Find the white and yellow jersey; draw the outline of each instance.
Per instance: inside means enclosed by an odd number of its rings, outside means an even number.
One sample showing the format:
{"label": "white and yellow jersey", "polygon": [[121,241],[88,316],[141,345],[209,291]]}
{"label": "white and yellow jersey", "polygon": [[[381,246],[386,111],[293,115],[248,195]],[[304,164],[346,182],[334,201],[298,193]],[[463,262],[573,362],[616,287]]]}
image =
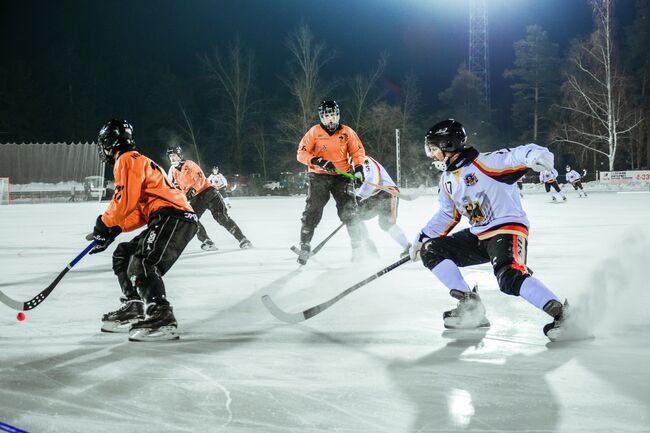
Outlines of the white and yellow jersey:
{"label": "white and yellow jersey", "polygon": [[580,175],[577,171],[573,170],[570,170],[566,175],[566,180],[571,183],[573,183],[579,180],[581,180],[581,176]]}
{"label": "white and yellow jersey", "polygon": [[[400,191],[384,167],[372,157],[366,155],[363,164],[364,175],[365,181],[382,186],[395,188],[396,193]],[[363,200],[379,192],[381,190],[365,183],[357,190],[356,195]]]}
{"label": "white and yellow jersey", "polygon": [[527,237],[529,222],[526,214],[522,207],[519,193],[516,182],[531,165],[533,160],[541,153],[550,152],[545,148],[532,143],[511,149],[503,149],[495,152],[481,153],[472,148],[464,149],[451,167],[441,175],[439,186],[439,208],[421,232],[430,237],[446,236],[460,220],[461,216],[467,217],[470,224],[470,231],[481,239],[485,239],[501,233],[510,233],[519,234]]}
{"label": "white and yellow jersey", "polygon": [[226,188],[228,185],[228,183],[225,177],[222,173],[217,173],[219,174],[211,174],[208,178],[208,180],[212,185],[213,186],[218,189]]}
{"label": "white and yellow jersey", "polygon": [[540,172],[539,178],[540,182],[547,183],[551,182],[556,181],[558,174],[557,170],[553,168],[552,170],[547,170]]}

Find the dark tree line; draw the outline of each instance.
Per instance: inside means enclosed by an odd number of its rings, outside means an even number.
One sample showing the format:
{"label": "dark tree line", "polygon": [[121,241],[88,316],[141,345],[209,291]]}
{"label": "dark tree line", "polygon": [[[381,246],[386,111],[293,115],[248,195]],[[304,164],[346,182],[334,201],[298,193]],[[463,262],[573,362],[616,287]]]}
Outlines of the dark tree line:
{"label": "dark tree line", "polygon": [[481,84],[462,62],[447,88],[437,96],[435,112],[423,110],[424,102],[415,73],[392,85],[397,96],[386,94],[384,72],[390,61],[390,53],[377,53],[377,63],[349,77],[324,76],[324,66],[339,55],[303,23],[289,33],[277,57],[289,59],[272,92],[259,86],[263,72],[256,67],[256,54],[239,36],[209,52],[197,53],[190,79],[181,79],[165,65],[142,61],[135,64],[117,50],[108,56],[87,56],[73,45],[52,47],[42,65],[32,65],[16,57],[3,65],[4,84],[0,92],[0,142],[66,142],[95,140],[98,128],[111,116],[125,116],[135,125],[139,148],[162,161],[168,145],[180,145],[207,170],[216,163],[227,173],[261,173],[263,178],[273,178],[281,172],[303,169],[295,160],[296,145],[306,130],[317,121],[316,105],[321,98],[335,98],[342,104],[342,121],[356,129],[369,152],[394,172],[395,128],[401,129],[403,176],[415,182],[429,173],[421,151],[422,136],[432,122],[444,117],[456,117],[468,127],[471,142],[483,151],[533,141],[551,146],[558,156],[558,164],[570,163],[594,169],[650,168],[650,56],[647,48],[650,44],[650,4],[638,0],[635,21],[629,28],[616,29],[614,0],[591,0],[595,23],[591,34],[572,43],[570,49],[562,53],[540,25],[529,25],[525,38],[514,43],[515,62],[502,74],[511,81],[513,103],[507,124],[497,127],[493,119],[504,116],[479,103]]}

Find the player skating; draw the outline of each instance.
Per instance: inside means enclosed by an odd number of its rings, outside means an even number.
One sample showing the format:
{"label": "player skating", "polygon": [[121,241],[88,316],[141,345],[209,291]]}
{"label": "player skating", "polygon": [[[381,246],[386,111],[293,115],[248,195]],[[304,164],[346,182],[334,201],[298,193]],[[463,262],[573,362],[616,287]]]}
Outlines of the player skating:
{"label": "player skating", "polygon": [[369,184],[371,183],[394,190],[398,194],[399,189],[386,170],[380,163],[370,156],[366,155],[363,165],[364,175],[364,180],[370,183],[363,183],[359,188],[356,193],[359,211],[359,217],[363,220],[367,220],[378,216],[378,221],[380,228],[388,233],[402,248],[406,253],[411,245],[400,227],[396,224],[398,201],[395,195],[391,194],[387,191],[379,189]]}
{"label": "player skating", "polygon": [[[320,123],[312,127],[304,136],[298,146],[297,160],[308,166],[309,183],[305,209],[302,216],[300,238],[300,252],[297,260],[299,264],[305,265],[310,255],[311,242],[315,229],[322,217],[323,209],[331,194],[335,200],[339,219],[345,224],[351,239],[353,261],[362,254],[363,235],[364,230],[357,214],[357,207],[354,193],[350,183],[345,177],[336,173],[337,169],[347,172],[353,169],[356,177],[363,180],[363,162],[365,155],[365,150],[355,131],[349,127],[339,123],[340,113],[338,104],[334,101],[324,100],[319,105],[318,110]],[[348,158],[353,162],[351,168]]]}
{"label": "player skating", "polygon": [[229,209],[231,208],[231,204],[228,195],[229,193],[227,189],[228,185],[227,179],[219,170],[219,166],[215,166],[212,168],[212,172],[208,178],[208,181],[219,191],[222,196],[224,201]]}
{"label": "player skating", "polygon": [[176,320],[166,294],[165,286],[162,277],[171,267],[196,233],[198,219],[183,193],[171,184],[160,166],[136,151],[132,127],[127,121],[112,119],[101,129],[98,139],[98,148],[101,159],[108,164],[114,164],[115,191],[111,202],[105,212],[97,218],[93,234],[96,245],[89,253],[94,254],[105,250],[122,231],[132,231],[147,224],[146,229],[130,241],[118,244],[113,254],[113,270],[117,277],[123,294],[121,308],[103,315],[102,332],[129,332],[129,340],[138,341],[178,339]]}
{"label": "player skating", "polygon": [[[577,171],[571,169],[571,168],[568,164],[566,167],[566,180],[573,186],[577,193],[579,198],[582,197],[588,197],[583,187],[581,181],[582,177]],[[586,173],[583,169],[583,175]]]}
{"label": "player skating", "polygon": [[[222,197],[206,178],[202,170],[197,164],[190,160],[183,159],[180,146],[168,148],[167,153],[168,157],[173,167],[171,171],[172,176],[175,182],[186,195],[196,214],[200,218],[206,210],[210,210],[214,219],[230,233],[236,238],[239,243],[240,248],[244,249],[252,247],[251,242],[245,237],[237,224],[229,216]],[[209,241],[207,234],[200,225],[197,236],[202,243]]]}
{"label": "player skating", "polygon": [[[541,171],[539,175],[540,182],[544,183],[545,191],[550,195],[552,202],[556,202],[560,201],[556,198],[556,193],[559,194],[563,201],[567,201],[567,198],[561,190],[557,181],[558,172],[555,168],[551,167],[549,169]],[[556,192],[551,192],[552,187]]]}
{"label": "player skating", "polygon": [[[491,326],[476,288],[471,289],[458,268],[491,262],[501,291],[509,295],[520,296],[552,317],[553,321],[542,328],[551,341],[562,337],[566,317],[570,312],[568,305],[561,303],[557,296],[535,277],[526,265],[528,229],[529,223],[515,185],[516,181],[529,167],[536,171],[550,170],[553,166],[553,154],[543,147],[533,144],[487,153],[480,153],[472,147],[466,147],[466,133],[460,122],[450,119],[435,124],[425,136],[425,152],[442,173],[439,184],[439,209],[416,237],[409,253],[414,261],[420,251],[423,264],[450,290],[450,295],[459,300],[457,308],[443,314],[445,328],[474,328]],[[469,219],[470,228],[449,234],[462,215]]]}
{"label": "player skating", "polygon": [[[206,237],[202,242],[200,247],[202,250],[209,251],[217,250],[218,248],[212,240],[207,233],[207,231],[201,222],[197,220],[198,227],[197,236],[198,238],[198,233],[201,233],[201,237]],[[170,181],[176,188],[180,189],[179,185],[177,185],[175,180],[173,176],[173,172],[178,163],[172,163],[168,169],[167,176]]]}

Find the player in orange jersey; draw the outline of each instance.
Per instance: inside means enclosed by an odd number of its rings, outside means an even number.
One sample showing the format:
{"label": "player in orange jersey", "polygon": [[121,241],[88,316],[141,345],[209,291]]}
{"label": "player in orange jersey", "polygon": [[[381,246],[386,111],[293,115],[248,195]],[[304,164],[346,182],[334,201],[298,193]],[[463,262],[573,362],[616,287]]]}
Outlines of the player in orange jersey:
{"label": "player in orange jersey", "polygon": [[[304,136],[298,146],[297,160],[308,166],[309,185],[305,209],[302,216],[302,225],[300,235],[301,250],[297,262],[302,265],[306,264],[311,252],[310,244],[315,229],[322,217],[323,209],[331,194],[334,198],[340,220],[346,224],[353,248],[353,260],[360,256],[365,231],[358,217],[354,189],[346,178],[338,174],[335,170],[352,171],[359,180],[363,180],[363,163],[365,156],[365,150],[355,131],[348,126],[340,124],[340,109],[335,101],[323,100],[318,108],[320,123],[312,127]],[[351,167],[349,158],[353,162]]]}
{"label": "player in orange jersey", "polygon": [[177,323],[166,295],[165,286],[162,277],[173,265],[188,243],[196,235],[198,219],[183,193],[171,185],[162,168],[150,159],[136,152],[132,126],[125,120],[112,119],[102,127],[98,139],[98,151],[102,160],[114,165],[115,191],[111,202],[105,212],[97,218],[93,233],[96,245],[89,253],[94,254],[105,250],[122,231],[131,231],[146,225],[146,229],[130,241],[119,244],[113,254],[113,271],[117,276],[123,294],[121,308],[103,315],[102,332],[129,332],[129,339],[133,341],[145,341],[178,339]]}
{"label": "player in orange jersey", "polygon": [[[172,166],[170,172],[175,184],[185,193],[199,219],[206,210],[210,210],[214,219],[238,240],[240,248],[245,249],[252,247],[252,243],[244,236],[240,228],[228,214],[223,198],[214,186],[208,181],[200,167],[193,161],[183,159],[181,146],[175,146],[168,149],[167,154]],[[201,242],[206,243],[209,239],[201,224],[197,236]]]}

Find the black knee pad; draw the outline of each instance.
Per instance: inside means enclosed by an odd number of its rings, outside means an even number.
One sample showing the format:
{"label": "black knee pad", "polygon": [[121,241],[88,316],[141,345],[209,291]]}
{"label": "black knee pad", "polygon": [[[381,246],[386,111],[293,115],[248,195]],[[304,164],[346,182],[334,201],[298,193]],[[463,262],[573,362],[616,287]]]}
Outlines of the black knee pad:
{"label": "black knee pad", "polygon": [[114,251],[112,257],[112,268],[115,274],[124,273],[127,271],[130,259],[132,255],[131,247],[130,243],[126,242],[118,244],[118,245]]}
{"label": "black knee pad", "polygon": [[514,268],[509,265],[505,265],[495,272],[500,289],[503,293],[514,296],[519,296],[521,286],[524,280],[530,276],[530,273],[523,273],[519,270]]}
{"label": "black knee pad", "polygon": [[444,238],[438,237],[429,240],[423,244],[420,253],[421,258],[424,266],[429,269],[432,269],[445,259],[445,258],[436,252],[441,250],[438,245]]}

